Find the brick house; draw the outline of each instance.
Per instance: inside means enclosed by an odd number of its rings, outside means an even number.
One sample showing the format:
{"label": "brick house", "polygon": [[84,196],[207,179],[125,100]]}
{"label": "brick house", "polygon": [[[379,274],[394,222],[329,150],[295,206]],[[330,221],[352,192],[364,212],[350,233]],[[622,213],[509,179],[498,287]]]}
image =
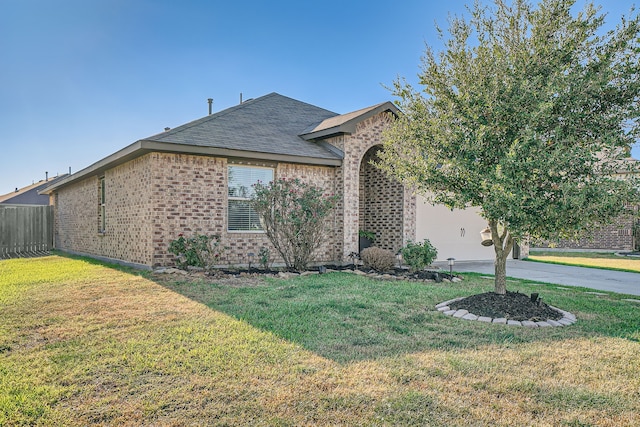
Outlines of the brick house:
{"label": "brick house", "polygon": [[47,173],[45,179],[34,183],[31,185],[21,188],[16,188],[14,192],[8,193],[4,195],[0,195],[0,204],[29,205],[49,205],[49,196],[39,193],[48,186],[53,184],[57,181],[62,179],[68,175],[65,174],[49,178]]}
{"label": "brick house", "polygon": [[175,264],[174,256],[167,250],[170,242],[180,234],[214,233],[222,236],[223,244],[229,248],[224,255],[229,264],[247,264],[249,252],[258,253],[261,247],[268,247],[276,254],[248,205],[246,189],[257,180],[266,181],[279,178],[298,178],[322,187],[326,193],[339,195],[339,202],[327,222],[327,237],[316,257],[319,262],[347,262],[349,253],[358,251],[358,230],[363,229],[377,233],[376,245],[394,251],[416,237],[416,197],[399,183],[392,181],[369,163],[381,146],[381,131],[399,111],[390,101],[343,115],[277,94],[271,93],[136,142],[47,188],[55,219],[55,247],[63,251],[123,262],[147,268]]}
{"label": "brick house", "polygon": [[576,240],[562,239],[553,242],[541,241],[533,242],[532,247],[534,249],[568,251],[576,250],[581,251],[606,252],[625,252],[638,250],[640,237],[639,206],[627,206],[626,212],[614,219],[609,223],[598,227]]}

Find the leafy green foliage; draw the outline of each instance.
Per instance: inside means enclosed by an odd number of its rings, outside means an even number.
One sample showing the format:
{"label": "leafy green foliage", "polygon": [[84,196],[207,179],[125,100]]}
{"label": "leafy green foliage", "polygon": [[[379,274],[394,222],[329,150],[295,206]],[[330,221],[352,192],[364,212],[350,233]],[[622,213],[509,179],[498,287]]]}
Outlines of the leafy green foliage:
{"label": "leafy green foliage", "polygon": [[325,196],[323,189],[297,179],[279,179],[266,184],[259,182],[254,185],[254,192],[251,202],[253,208],[259,215],[265,232],[276,249],[283,259],[287,268],[300,271],[304,270],[312,259],[313,254],[320,246],[326,234],[327,226],[323,221],[333,208],[336,200],[336,196]]}
{"label": "leafy green foliage", "polygon": [[261,248],[258,254],[258,259],[260,264],[263,269],[267,269],[270,267],[271,263],[271,257],[269,249],[266,247],[261,247]]}
{"label": "leafy green foliage", "polygon": [[412,271],[422,270],[433,262],[437,256],[437,249],[432,245],[428,239],[425,239],[423,243],[410,242],[400,250],[404,261],[408,265],[409,265]]}
{"label": "leafy green foliage", "polygon": [[637,15],[622,21],[616,30],[598,36],[604,18],[591,3],[573,17],[574,0],[543,0],[535,7],[525,0],[496,0],[493,9],[477,3],[470,9],[471,19],[452,18],[444,50],[436,54],[430,46],[423,57],[420,76],[421,92],[417,91],[403,80],[396,80],[393,91],[404,114],[387,131],[379,165],[397,179],[414,187],[431,201],[451,207],[479,206],[491,228],[496,254],[496,292],[505,293],[506,259],[515,241],[530,237],[546,239],[576,237],[584,230],[619,216],[626,204],[638,201],[637,177],[620,178],[621,173],[638,172],[638,163],[624,160],[632,143],[640,136],[638,113],[640,94],[640,21]]}
{"label": "leafy green foliage", "polygon": [[363,230],[359,230],[359,237],[365,238],[372,242],[374,242],[376,237],[376,233],[371,231]]}
{"label": "leafy green foliage", "polygon": [[197,234],[191,237],[186,237],[181,233],[178,238],[170,242],[169,251],[177,256],[177,263],[180,268],[185,268],[188,266],[192,266],[204,268],[210,268],[214,265],[220,262],[221,256],[225,249],[221,242],[221,235],[209,235]]}

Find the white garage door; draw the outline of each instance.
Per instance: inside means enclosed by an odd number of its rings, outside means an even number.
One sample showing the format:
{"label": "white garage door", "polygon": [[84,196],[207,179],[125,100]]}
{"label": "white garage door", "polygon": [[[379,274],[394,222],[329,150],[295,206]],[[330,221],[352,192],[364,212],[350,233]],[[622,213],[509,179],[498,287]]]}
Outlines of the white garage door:
{"label": "white garage door", "polygon": [[479,215],[477,207],[463,210],[456,209],[452,210],[440,205],[434,206],[426,202],[422,196],[417,196],[416,227],[416,241],[420,242],[427,238],[438,249],[438,260],[442,261],[452,257],[458,260],[494,260],[495,254],[493,246],[485,247],[481,245],[480,231],[487,226],[487,222]]}

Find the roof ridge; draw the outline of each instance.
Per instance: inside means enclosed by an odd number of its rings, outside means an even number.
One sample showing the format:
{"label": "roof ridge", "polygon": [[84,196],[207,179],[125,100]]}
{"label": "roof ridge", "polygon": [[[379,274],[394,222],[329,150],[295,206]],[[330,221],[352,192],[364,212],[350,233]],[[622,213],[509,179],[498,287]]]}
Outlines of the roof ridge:
{"label": "roof ridge", "polygon": [[172,129],[143,138],[140,140],[153,140],[159,136],[165,136],[182,132],[187,130],[193,127],[214,119],[226,116],[227,115],[247,106],[263,100],[278,94],[275,91],[266,95],[244,101],[240,104],[237,104],[206,116],[196,119]]}
{"label": "roof ridge", "polygon": [[32,190],[37,189],[50,185],[55,181],[59,179],[68,175],[67,173],[63,174],[58,174],[54,176],[43,179],[23,187],[17,189],[17,191],[12,191],[8,193],[0,195],[0,202],[8,200],[26,193]]}
{"label": "roof ridge", "polygon": [[274,92],[264,96],[264,98],[271,95],[277,95],[283,98],[285,98],[295,102],[309,106],[314,108],[323,110],[335,115],[340,115],[340,113],[337,113],[331,110],[303,101],[284,95]]}
{"label": "roof ridge", "polygon": [[309,137],[314,134],[317,136],[325,136],[330,134],[326,132],[330,129],[342,129],[341,131],[351,132],[355,131],[355,128],[351,129],[353,121],[363,117],[365,118],[388,105],[387,110],[393,111],[395,115],[398,110],[390,101],[387,101],[346,113],[327,118],[318,123],[313,124],[306,128],[300,135],[302,137],[306,139],[313,139]]}

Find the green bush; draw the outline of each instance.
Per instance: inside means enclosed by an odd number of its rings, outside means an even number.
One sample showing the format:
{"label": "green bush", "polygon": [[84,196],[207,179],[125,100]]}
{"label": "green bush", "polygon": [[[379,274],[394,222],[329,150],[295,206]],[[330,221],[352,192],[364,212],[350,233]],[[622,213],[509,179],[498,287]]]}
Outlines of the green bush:
{"label": "green bush", "polygon": [[269,268],[271,264],[271,257],[269,249],[266,247],[261,247],[261,248],[258,255],[259,261],[260,264],[263,269],[269,269]]}
{"label": "green bush", "polygon": [[177,256],[177,265],[183,269],[189,266],[205,268],[210,268],[220,262],[221,256],[225,248],[221,243],[221,235],[209,235],[197,234],[187,239],[181,232],[177,239],[170,242],[168,251]]}
{"label": "green bush", "polygon": [[253,186],[254,192],[251,202],[252,207],[260,217],[261,224],[267,236],[290,270],[304,271],[311,261],[314,253],[326,239],[326,234],[331,230],[331,226],[325,223],[325,219],[334,207],[337,197],[325,195],[322,188],[304,182],[298,179],[279,179],[266,184],[259,182]]}
{"label": "green bush", "polygon": [[386,271],[394,267],[396,257],[391,251],[379,248],[380,247],[370,247],[365,249],[361,252],[360,256],[365,266],[380,272]]}
{"label": "green bush", "polygon": [[359,230],[359,237],[365,238],[372,242],[374,242],[376,237],[376,233],[370,231],[364,230]]}
{"label": "green bush", "polygon": [[412,271],[419,271],[430,265],[437,257],[437,249],[432,245],[428,239],[425,239],[423,243],[418,243],[410,242],[400,250],[404,261],[409,266]]}

